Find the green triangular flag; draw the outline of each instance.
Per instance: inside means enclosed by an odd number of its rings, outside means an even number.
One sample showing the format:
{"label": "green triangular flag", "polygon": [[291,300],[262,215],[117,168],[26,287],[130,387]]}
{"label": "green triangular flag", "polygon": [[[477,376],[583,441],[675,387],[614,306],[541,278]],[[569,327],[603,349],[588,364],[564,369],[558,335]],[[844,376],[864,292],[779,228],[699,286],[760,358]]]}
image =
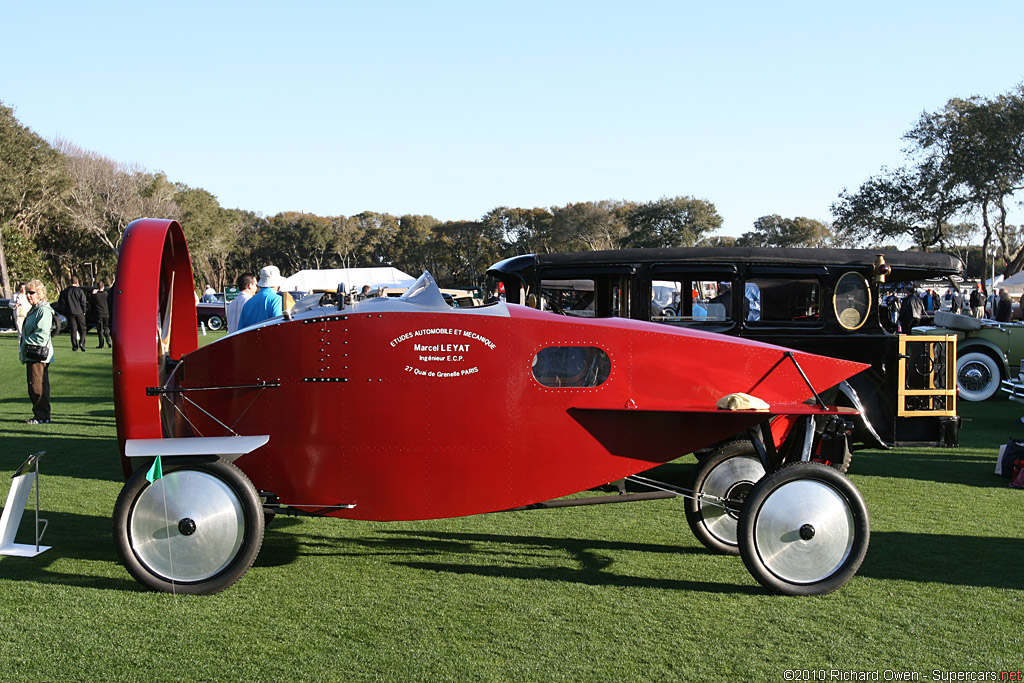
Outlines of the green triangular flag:
{"label": "green triangular flag", "polygon": [[152,465],[146,475],[146,479],[151,483],[163,477],[161,456],[157,455],[152,464]]}

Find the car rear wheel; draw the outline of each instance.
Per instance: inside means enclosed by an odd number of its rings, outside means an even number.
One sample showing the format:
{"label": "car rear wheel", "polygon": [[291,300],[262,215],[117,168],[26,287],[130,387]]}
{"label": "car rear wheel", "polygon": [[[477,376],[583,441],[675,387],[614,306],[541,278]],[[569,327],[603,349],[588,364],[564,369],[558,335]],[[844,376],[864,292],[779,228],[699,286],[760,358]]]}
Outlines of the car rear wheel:
{"label": "car rear wheel", "polygon": [[989,399],[997,392],[1002,378],[999,365],[993,357],[981,351],[972,351],[960,355],[957,361],[957,382],[959,398],[969,401],[983,401]]}
{"label": "car rear wheel", "polygon": [[221,329],[226,325],[223,319],[217,316],[214,316],[209,318],[206,322],[207,328],[212,331],[217,331]]}
{"label": "car rear wheel", "polygon": [[688,523],[696,538],[708,549],[719,554],[735,555],[739,553],[737,538],[737,522],[746,495],[766,473],[750,441],[738,440],[726,444],[701,461],[694,472],[690,487],[694,496],[685,500],[685,510]]}

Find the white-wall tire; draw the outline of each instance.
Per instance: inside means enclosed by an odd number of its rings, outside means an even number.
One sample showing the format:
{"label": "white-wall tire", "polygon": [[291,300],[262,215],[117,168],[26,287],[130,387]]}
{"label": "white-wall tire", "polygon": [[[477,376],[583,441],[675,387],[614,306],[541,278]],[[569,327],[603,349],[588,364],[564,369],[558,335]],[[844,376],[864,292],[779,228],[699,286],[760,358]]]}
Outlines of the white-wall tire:
{"label": "white-wall tire", "polygon": [[969,351],[960,355],[957,360],[957,383],[959,399],[970,401],[984,401],[995,395],[1002,379],[1002,373],[998,362],[990,355],[981,351]]}

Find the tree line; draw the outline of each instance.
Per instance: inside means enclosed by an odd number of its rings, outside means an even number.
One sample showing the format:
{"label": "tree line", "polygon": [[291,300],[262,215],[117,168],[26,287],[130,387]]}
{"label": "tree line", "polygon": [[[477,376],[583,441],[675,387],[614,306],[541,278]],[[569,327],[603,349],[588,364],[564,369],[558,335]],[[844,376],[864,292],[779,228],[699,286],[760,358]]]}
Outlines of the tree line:
{"label": "tree line", "polygon": [[721,227],[722,219],[710,201],[682,196],[648,202],[608,201],[572,203],[561,207],[526,209],[497,207],[478,220],[442,221],[427,215],[396,215],[366,211],[353,216],[324,216],[290,211],[267,217],[253,211],[223,208],[212,193],[83,149],[66,140],[48,142],[18,122],[12,109],[0,103],[0,280],[7,295],[11,284],[36,276],[61,288],[76,274],[86,283],[94,278],[109,282],[115,274],[117,252],[129,222],[144,215],[179,220],[188,241],[197,287],[208,283],[219,289],[233,282],[239,272],[258,272],[263,265],[274,264],[287,274],[301,269],[393,265],[413,274],[429,269],[442,285],[480,286],[485,268],[501,258],[527,252],[696,244]]}
{"label": "tree line", "polygon": [[856,239],[888,240],[906,238],[922,248],[953,252],[982,233],[981,253],[995,256],[998,270],[1008,275],[1024,270],[1024,247],[1020,227],[1007,222],[1010,207],[1021,202],[1017,195],[1024,186],[1024,83],[1007,93],[990,98],[977,97],[951,99],[939,111],[922,113],[915,125],[904,135],[906,163],[894,169],[883,168],[853,192],[844,190],[832,207],[833,229]]}
{"label": "tree line", "polygon": [[[165,174],[110,159],[65,140],[46,141],[18,121],[13,110],[0,102],[0,285],[9,297],[11,284],[37,276],[60,289],[76,274],[85,282],[113,279],[118,248],[128,223],[144,215],[179,220],[188,239],[197,288],[208,283],[220,290],[242,272],[257,272],[263,265],[274,264],[287,274],[301,269],[392,265],[413,274],[429,269],[444,286],[481,286],[484,270],[495,261],[517,254],[623,248],[709,245],[732,246],[878,247],[910,241],[918,249],[947,251],[961,256],[974,276],[984,273],[985,253],[1000,252],[999,270],[1010,273],[1024,269],[1024,244],[1019,229],[1007,222],[1008,211],[1024,183],[1024,85],[996,98],[952,99],[939,111],[923,114],[907,135],[907,164],[867,179],[856,192],[842,191],[831,209],[833,221],[765,215],[739,238],[715,235],[724,222],[711,201],[690,196],[663,197],[646,203],[621,200],[588,201],[547,208],[496,207],[477,220],[441,221],[431,216],[365,212],[352,216],[327,216],[287,211],[270,217],[249,210],[223,208],[211,192],[168,179]],[[971,245],[980,232],[983,245]]]}

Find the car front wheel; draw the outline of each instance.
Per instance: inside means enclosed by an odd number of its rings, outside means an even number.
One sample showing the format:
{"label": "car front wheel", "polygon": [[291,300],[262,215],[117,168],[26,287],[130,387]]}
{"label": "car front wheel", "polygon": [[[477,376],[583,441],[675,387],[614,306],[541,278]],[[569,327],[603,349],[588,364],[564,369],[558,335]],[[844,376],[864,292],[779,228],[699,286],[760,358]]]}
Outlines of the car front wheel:
{"label": "car front wheel", "polygon": [[264,520],[261,500],[248,478],[235,466],[220,460],[200,463],[177,464],[172,459],[163,466],[163,477],[149,482],[146,467],[138,469],[124,486],[116,502],[113,518],[114,541],[119,557],[130,574],[145,587],[155,591],[202,595],[220,592],[237,582],[252,565],[262,545]]}
{"label": "car front wheel", "polygon": [[856,573],[866,554],[870,535],[868,513],[862,496],[850,480],[833,468],[810,462],[796,462],[760,480],[747,497],[737,530],[740,555],[752,576],[767,589],[787,595],[822,595],[840,588]]}

